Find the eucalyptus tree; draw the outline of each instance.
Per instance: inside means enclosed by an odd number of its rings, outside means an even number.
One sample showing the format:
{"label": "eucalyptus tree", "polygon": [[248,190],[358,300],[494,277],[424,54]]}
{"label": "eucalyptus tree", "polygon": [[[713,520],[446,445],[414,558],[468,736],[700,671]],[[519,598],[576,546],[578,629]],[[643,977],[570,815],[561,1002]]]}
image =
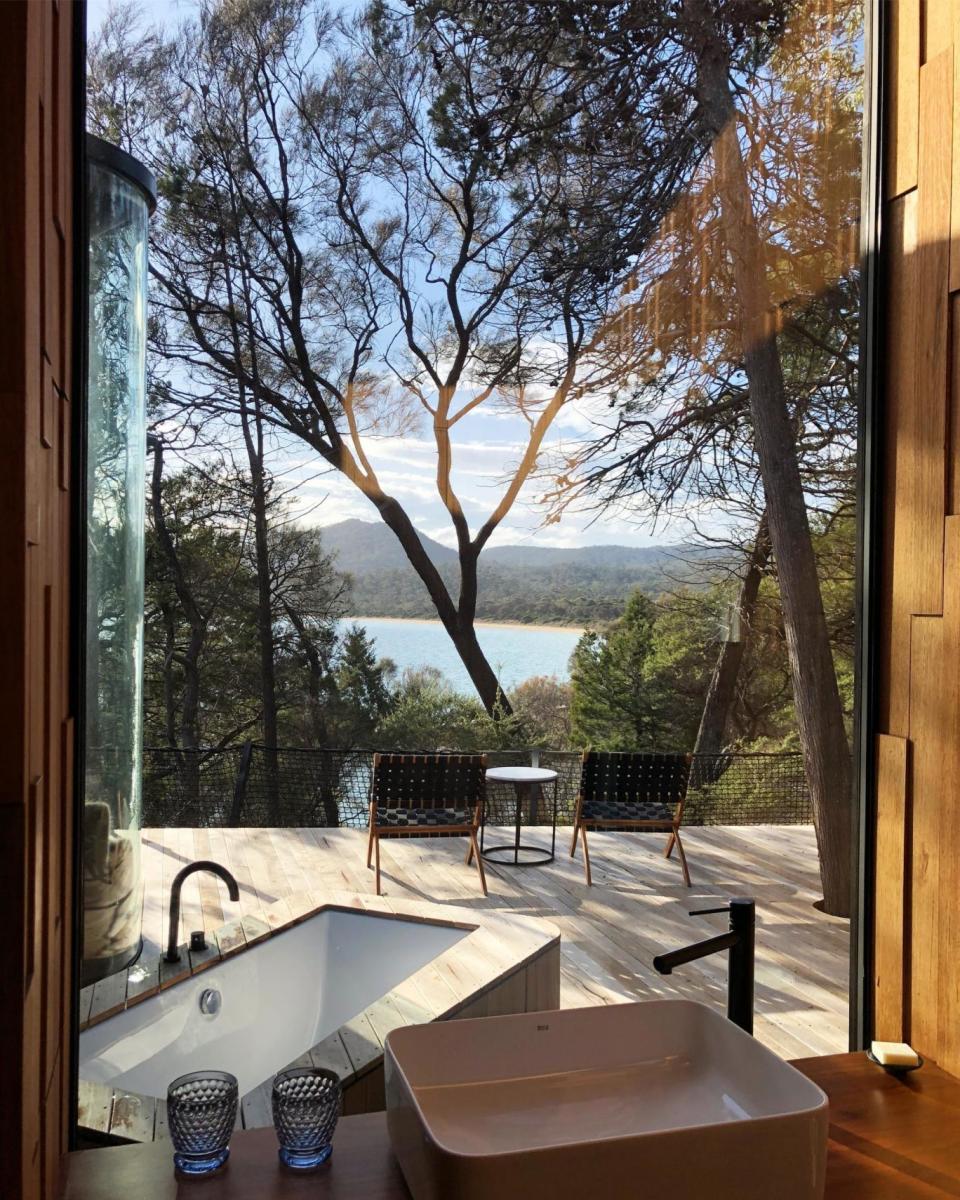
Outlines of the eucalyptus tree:
{"label": "eucalyptus tree", "polygon": [[[208,0],[174,43],[128,37],[120,21],[94,49],[92,108],[102,133],[124,139],[160,176],[163,205],[155,229],[152,267],[161,295],[162,351],[192,377],[185,399],[229,420],[240,380],[268,424],[304,442],[367,497],[404,547],[490,714],[507,709],[474,630],[479,555],[538,466],[550,426],[566,404],[610,396],[643,372],[643,330],[658,328],[662,400],[670,402],[677,356],[662,351],[659,286],[647,289],[637,261],[650,256],[703,165],[709,165],[708,244],[720,247],[718,292],[733,302],[698,347],[703,360],[720,338],[739,348],[718,363],[718,375],[745,398],[755,473],[745,484],[763,498],[784,609],[799,725],[816,815],[827,907],[844,912],[849,889],[849,755],[817,579],[780,333],[782,310],[762,206],[788,188],[806,163],[802,150],[778,169],[775,150],[756,153],[748,86],[783,39],[799,6],[772,0],[538,0],[503,6],[486,0],[412,0],[404,7],[376,1],[349,25],[306,0]],[[405,509],[377,474],[372,436],[420,426],[433,437],[437,494],[457,543],[460,567],[457,594],[439,577]],[[489,511],[472,524],[456,491],[454,430],[481,407],[508,411],[525,425],[525,444]],[[844,248],[805,250],[820,288]],[[807,191],[797,209],[803,229],[812,220]],[[691,288],[685,298],[689,313],[707,311]],[[839,104],[840,136],[849,131],[849,105]],[[139,98],[128,118],[117,96]],[[698,345],[691,317],[684,349]],[[801,44],[797,61],[819,70]],[[694,392],[694,410],[716,394]]]}
{"label": "eucalyptus tree", "polygon": [[249,700],[258,691],[245,664],[250,648],[250,576],[243,515],[239,510],[236,483],[222,461],[186,472],[167,471],[164,441],[154,434],[150,442],[152,461],[147,508],[147,545],[145,587],[145,734],[148,745],[187,750],[196,784],[200,752],[220,749],[246,735],[259,721],[260,705]]}
{"label": "eucalyptus tree", "polygon": [[[666,121],[661,142],[639,133],[632,147],[647,165],[642,176],[595,136],[580,99],[536,48],[506,49],[494,62],[467,28],[441,48],[416,16],[375,3],[353,23],[337,22],[310,0],[208,0],[174,40],[137,32],[133,17],[116,17],[93,44],[91,110],[99,132],[123,141],[155,170],[162,200],[152,228],[151,271],[156,282],[154,351],[181,372],[169,392],[188,407],[234,423],[241,391],[259,421],[306,444],[366,497],[395,535],[422,581],[489,714],[510,712],[474,629],[480,555],[536,469],[551,425],[565,405],[612,388],[619,365],[597,349],[634,257],[655,228],[681,180],[683,157],[667,153],[678,138],[690,156],[699,153],[690,119]],[[402,503],[383,483],[375,463],[375,438],[424,427],[433,443],[436,494],[457,545],[460,572],[455,589],[444,584]],[[488,511],[471,522],[457,492],[455,434],[479,409],[510,413],[524,434]],[[644,113],[679,103],[680,86],[651,71]],[[140,97],[130,117],[121,101]]]}
{"label": "eucalyptus tree", "polygon": [[[257,610],[262,607],[252,501],[253,481],[225,455],[170,471],[162,437],[151,438],[152,466],[147,518],[145,673],[146,736],[149,744],[198,753],[198,758],[250,737],[266,741],[265,699],[257,659]],[[324,551],[320,531],[292,521],[283,495],[268,484],[268,612],[271,616],[276,676],[275,716],[283,742],[316,746],[330,745],[326,714],[337,706],[337,675],[344,653],[336,624],[345,613],[348,582]]]}
{"label": "eucalyptus tree", "polygon": [[[768,0],[681,0],[666,4],[632,0],[539,0],[507,6],[483,0],[413,0],[414,8],[440,48],[470,29],[493,62],[507,45],[527,47],[551,62],[573,94],[582,98],[582,115],[624,173],[647,168],[636,148],[650,133],[684,186],[656,235],[643,245],[619,315],[608,323],[606,342],[624,380],[612,429],[560,471],[557,498],[562,509],[587,488],[616,501],[642,493],[660,510],[717,497],[754,521],[748,540],[762,546],[768,531],[783,609],[799,730],[814,805],[826,906],[833,913],[849,911],[851,853],[851,784],[850,755],[808,518],[809,486],[825,503],[849,504],[854,457],[848,452],[855,423],[855,342],[848,338],[855,305],[819,344],[818,316],[856,291],[849,273],[855,254],[858,154],[857,4],[807,5]],[[649,88],[658,71],[677,86],[668,103]],[[800,362],[828,364],[824,381]],[[664,125],[688,136],[663,140]],[[775,59],[781,75],[773,80],[766,68]],[[644,106],[647,96],[656,96],[653,114]],[[839,394],[847,411],[833,409]]]}

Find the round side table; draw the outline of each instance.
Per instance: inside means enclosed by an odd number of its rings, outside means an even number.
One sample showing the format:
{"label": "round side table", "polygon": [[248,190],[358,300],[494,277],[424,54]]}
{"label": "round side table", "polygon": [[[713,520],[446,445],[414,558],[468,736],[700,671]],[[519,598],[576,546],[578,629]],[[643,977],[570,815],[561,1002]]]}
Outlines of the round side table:
{"label": "round side table", "polygon": [[[539,768],[518,766],[489,768],[486,772],[487,782],[511,783],[515,787],[515,835],[513,843],[484,847],[484,833],[486,821],[486,807],[481,828],[481,854],[488,860],[510,866],[542,865],[554,860],[555,852],[558,795],[558,776],[556,771]],[[553,783],[553,798],[550,848],[520,843],[523,806],[525,801],[529,802],[531,814],[536,813],[539,796],[543,785]]]}

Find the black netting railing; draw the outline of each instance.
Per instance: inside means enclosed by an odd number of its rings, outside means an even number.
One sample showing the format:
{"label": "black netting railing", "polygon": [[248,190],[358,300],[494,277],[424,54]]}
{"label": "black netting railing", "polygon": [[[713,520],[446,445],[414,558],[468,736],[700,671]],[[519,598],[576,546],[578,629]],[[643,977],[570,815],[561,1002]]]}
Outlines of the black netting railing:
{"label": "black netting railing", "polygon": [[[143,827],[200,827],[223,826],[272,827],[366,827],[372,762],[372,750],[275,749],[250,743],[226,749],[191,751],[152,749],[144,750]],[[729,754],[694,758],[684,817],[685,825],[803,824],[812,822],[811,802],[799,753],[763,754]],[[490,766],[537,765],[557,771],[558,823],[572,824],[580,773],[578,752],[517,750],[487,752]],[[515,794],[511,784],[491,784],[487,793],[487,822],[507,825],[514,821]],[[548,824],[553,801],[552,788],[547,787],[534,806],[524,806],[523,823]]]}
{"label": "black netting railing", "polygon": [[233,799],[244,747],[236,746],[221,750],[184,751],[164,749],[143,751],[143,825],[153,827],[188,827],[227,826],[233,824]]}
{"label": "black netting railing", "polygon": [[797,753],[771,754],[698,755],[694,757],[683,822],[694,825],[783,824],[805,824],[813,822],[812,807],[801,755]]}

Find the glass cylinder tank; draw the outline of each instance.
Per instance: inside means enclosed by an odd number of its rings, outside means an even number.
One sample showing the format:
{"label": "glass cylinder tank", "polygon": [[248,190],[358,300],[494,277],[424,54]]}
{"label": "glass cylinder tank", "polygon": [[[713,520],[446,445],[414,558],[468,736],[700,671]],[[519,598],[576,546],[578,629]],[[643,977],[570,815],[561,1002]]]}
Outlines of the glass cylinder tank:
{"label": "glass cylinder tank", "polygon": [[141,946],[142,892],[140,852],[144,558],[144,500],[146,457],[145,366],[148,220],[156,199],[152,177],[135,158],[88,134],[88,338],[86,438],[86,604],[83,859],[83,985],[120,970],[135,958]]}

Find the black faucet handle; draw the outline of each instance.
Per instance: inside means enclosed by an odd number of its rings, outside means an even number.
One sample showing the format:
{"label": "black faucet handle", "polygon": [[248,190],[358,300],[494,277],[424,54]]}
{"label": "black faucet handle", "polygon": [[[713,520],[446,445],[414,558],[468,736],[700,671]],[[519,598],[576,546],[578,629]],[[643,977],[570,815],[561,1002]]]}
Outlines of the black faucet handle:
{"label": "black faucet handle", "polygon": [[730,910],[730,905],[725,905],[721,907],[699,910],[694,910],[688,911],[688,915],[704,915],[729,914]]}

